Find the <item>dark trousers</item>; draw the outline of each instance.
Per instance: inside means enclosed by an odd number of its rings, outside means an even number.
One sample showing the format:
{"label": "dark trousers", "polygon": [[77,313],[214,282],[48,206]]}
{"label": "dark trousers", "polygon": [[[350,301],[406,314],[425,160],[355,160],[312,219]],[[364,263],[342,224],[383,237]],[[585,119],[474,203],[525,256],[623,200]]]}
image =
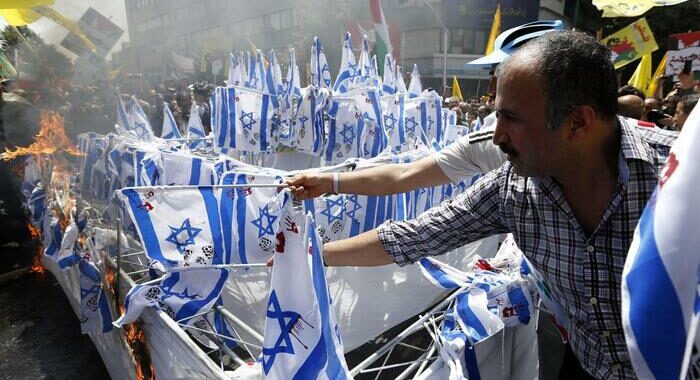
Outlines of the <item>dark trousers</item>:
{"label": "dark trousers", "polygon": [[570,344],[567,344],[563,362],[559,374],[559,380],[594,380],[595,378],[589,375],[582,367],[580,363],[571,348]]}

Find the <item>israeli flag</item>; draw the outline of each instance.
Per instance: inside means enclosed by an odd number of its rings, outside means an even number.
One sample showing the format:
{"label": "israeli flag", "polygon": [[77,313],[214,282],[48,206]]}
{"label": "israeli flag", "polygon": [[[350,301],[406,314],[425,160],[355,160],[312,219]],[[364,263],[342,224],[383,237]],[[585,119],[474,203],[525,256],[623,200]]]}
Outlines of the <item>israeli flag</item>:
{"label": "israeli flag", "polygon": [[280,65],[276,57],[275,51],[270,49],[268,61],[268,68],[265,73],[265,92],[271,96],[270,98],[274,108],[279,109],[279,97],[281,97],[284,92],[284,88],[282,74]]}
{"label": "israeli flag", "polygon": [[127,116],[128,124],[130,127],[127,132],[140,141],[153,141],[154,134],[147,116],[141,107],[139,101],[133,95],[127,107]]}
{"label": "israeli flag", "polygon": [[378,64],[376,55],[373,55],[371,60],[370,73],[370,85],[376,87],[381,90],[383,86],[382,83],[382,79],[380,75],[379,76]]}
{"label": "israeli flag", "polygon": [[247,74],[245,77],[243,74],[244,65],[242,65],[239,57],[231,53],[230,58],[230,62],[228,76],[226,83],[227,86],[240,86],[243,82],[244,78],[247,78]]}
{"label": "israeli flag", "polygon": [[50,212],[45,214],[43,226],[43,240],[44,254],[46,257],[56,261],[54,257],[57,255],[60,250],[63,237],[63,229],[57,218],[53,217]]}
{"label": "israeli flag", "polygon": [[[331,87],[331,78],[330,71],[324,49],[319,38],[314,36],[314,41],[312,47],[310,64],[311,78],[311,84],[319,88],[330,89]],[[343,67],[349,66],[349,63],[343,66],[341,62],[341,73]],[[342,54],[346,54],[344,49]]]}
{"label": "israeli flag", "polygon": [[388,138],[388,145],[394,153],[401,151],[402,146],[406,145],[408,140],[406,138],[404,108],[405,110],[405,94],[399,93],[397,94],[387,95],[380,97],[380,107],[382,111],[382,115],[384,131]]}
{"label": "israeli flag", "polygon": [[[27,206],[26,205],[30,198],[33,191],[42,178],[41,172],[34,158],[30,156],[25,159],[24,174],[22,183],[21,190],[23,205]],[[88,144],[80,139],[81,135],[79,138],[79,147],[82,143],[84,144]],[[85,153],[87,151],[87,147],[85,150],[80,150],[81,153]],[[83,158],[83,162],[85,161]]]}
{"label": "israeli flag", "polygon": [[187,126],[187,139],[198,139],[200,140],[192,140],[188,141],[188,147],[192,150],[205,145],[205,141],[200,139],[205,138],[206,134],[203,125],[199,112],[199,109],[195,102],[192,102],[190,111],[190,115]]}
{"label": "israeli flag", "polygon": [[241,73],[241,80],[240,85],[242,86],[248,78],[249,77],[247,68],[247,64],[249,56],[248,52],[244,53],[240,51],[237,57],[238,63],[238,67]]}
{"label": "israeli flag", "polygon": [[102,287],[102,279],[100,271],[94,263],[90,259],[89,255],[84,255],[78,262],[80,293],[80,315],[79,319],[81,327],[82,334],[101,333],[106,333],[111,331],[113,327],[111,322],[112,318],[107,297]]}
{"label": "israeli flag", "polygon": [[408,92],[403,76],[403,72],[402,67],[397,64],[396,63],[395,68],[396,70],[394,76],[395,81],[396,91],[402,93],[406,93]]}
{"label": "israeli flag", "polygon": [[394,73],[395,73],[395,64],[390,54],[385,54],[384,65],[382,84],[382,91],[384,95],[388,95],[395,94],[397,90]]}
{"label": "israeli flag", "polygon": [[53,254],[45,256],[49,259],[57,263],[60,269],[65,270],[72,266],[80,260],[80,256],[75,251],[75,244],[79,236],[79,227],[72,221],[71,221],[63,234],[60,241],[58,241],[58,236],[54,236],[53,240],[54,244],[58,243],[58,249],[54,251],[52,250]]}
{"label": "israeli flag", "polygon": [[[234,253],[232,260],[237,263],[244,264],[265,262],[273,253],[275,242],[275,237],[279,228],[280,215],[283,205],[290,201],[282,196],[275,187],[241,187],[224,189],[221,196],[220,209],[222,220],[223,239],[226,252]],[[221,184],[226,185],[232,184],[239,185],[273,184],[282,182],[282,177],[266,175],[259,173],[230,172],[223,174]]]}
{"label": "israeli flag", "polygon": [[343,42],[341,64],[339,72],[332,90],[337,93],[343,93],[348,92],[352,84],[352,83],[359,74],[359,70],[356,63],[352,45],[351,34],[347,31]]}
{"label": "israeli flag", "polygon": [[317,230],[319,236],[324,244],[328,242],[340,240],[346,238],[344,225],[346,221],[344,213],[345,209],[345,195],[327,195],[325,196],[304,200],[304,209],[305,213],[313,215],[316,222]]}
{"label": "israeli flag", "polygon": [[168,104],[164,102],[163,105],[163,123],[162,127],[161,138],[166,139],[181,139],[182,137]]}
{"label": "israeli flag", "polygon": [[673,379],[696,378],[700,364],[698,353],[700,340],[697,330],[700,301],[698,294],[700,279],[700,235],[696,232],[700,222],[700,195],[698,191],[700,176],[698,144],[700,140],[700,108],[696,106],[689,116],[677,140],[673,146],[660,177],[658,185],[648,202],[639,221],[625,264],[622,276],[622,315],[624,331],[632,363],[636,373],[640,378]]}
{"label": "israeli flag", "polygon": [[388,219],[392,218],[394,214],[393,201],[392,196],[368,196],[353,194],[347,194],[345,198],[345,210],[344,236],[352,237],[375,228],[380,224]]}
{"label": "israeli flag", "polygon": [[432,146],[436,146],[443,138],[444,131],[442,109],[443,98],[434,91],[430,91],[423,95],[426,100],[426,106],[425,129],[424,129],[428,143]]}
{"label": "israeli flag", "polygon": [[414,98],[420,96],[423,90],[420,75],[417,64],[414,64],[409,84],[408,89],[409,98]]}
{"label": "israeli flag", "polygon": [[40,227],[44,219],[44,215],[47,209],[46,200],[46,193],[41,183],[37,183],[37,186],[33,189],[29,198],[28,204],[28,208],[30,216],[30,222],[36,227]]}
{"label": "israeli flag", "polygon": [[328,114],[330,121],[328,137],[328,144],[326,150],[326,164],[339,164],[350,158],[362,157],[367,158],[375,157],[385,149],[388,139],[384,131],[382,116],[377,88],[367,88],[331,98],[331,105]]}
{"label": "israeli flag", "polygon": [[116,93],[117,101],[117,127],[118,125],[117,131],[121,134],[125,134],[129,132],[133,127],[130,120],[120,92],[118,88]]}
{"label": "israeli flag", "polygon": [[330,94],[327,89],[319,89],[312,85],[301,90],[301,95],[297,101],[296,112],[293,121],[293,135],[295,138],[295,147],[297,151],[308,153],[315,156],[322,154],[325,137],[325,123],[323,110],[327,103]]}
{"label": "israeli flag", "polygon": [[405,100],[404,123],[406,138],[409,146],[414,147],[418,145],[423,145],[427,147],[430,147],[425,131],[425,127],[427,123],[427,118],[428,114],[427,107],[427,101],[422,97],[417,97],[411,98],[409,93],[409,98]]}
{"label": "israeli flag", "polygon": [[190,319],[198,314],[209,311],[219,298],[230,272],[226,269],[190,269],[171,273],[157,285],[137,285],[131,288],[125,298],[124,311],[120,318],[113,322],[113,325],[119,328],[137,320],[146,307],[155,307],[165,312],[175,321]]}
{"label": "israeli flag", "polygon": [[[264,379],[351,379],[343,354],[343,348],[332,308],[324,271],[322,245],[311,217],[304,218],[300,213],[296,213],[288,206],[281,215],[282,225],[276,245],[275,264],[272,270],[269,299],[266,315],[262,356]],[[301,285],[293,287],[289,284]]]}
{"label": "israeli flag", "polygon": [[363,86],[368,86],[372,85],[372,66],[370,53],[369,48],[369,44],[367,35],[363,35],[361,50],[360,56],[358,62],[358,74],[352,81],[354,85],[349,88],[350,89]]}
{"label": "israeli flag", "polygon": [[270,95],[261,92],[240,87],[217,87],[213,95],[212,104],[212,117],[215,136],[214,143],[220,148],[229,148],[245,152],[267,152],[271,147],[271,141],[272,137],[271,130],[274,112],[271,105]]}
{"label": "israeli flag", "polygon": [[224,253],[218,205],[217,195],[212,187],[201,186],[193,189],[173,189],[163,188],[141,189],[122,189],[119,194],[124,206],[133,222],[148,258],[161,262],[165,267],[189,265],[223,264],[230,262],[230,251]]}
{"label": "israeli flag", "polygon": [[254,55],[255,59],[251,55],[249,60],[250,64],[248,75],[248,79],[244,85],[246,88],[265,92],[266,88],[265,81],[266,74],[265,69],[263,62],[263,53],[258,49]]}
{"label": "israeli flag", "polygon": [[299,68],[296,62],[295,50],[292,48],[290,51],[290,62],[284,83],[280,87],[279,116],[280,120],[278,133],[279,143],[289,147],[295,147],[296,138],[295,133],[295,114],[298,113],[298,105],[301,101],[301,93]]}

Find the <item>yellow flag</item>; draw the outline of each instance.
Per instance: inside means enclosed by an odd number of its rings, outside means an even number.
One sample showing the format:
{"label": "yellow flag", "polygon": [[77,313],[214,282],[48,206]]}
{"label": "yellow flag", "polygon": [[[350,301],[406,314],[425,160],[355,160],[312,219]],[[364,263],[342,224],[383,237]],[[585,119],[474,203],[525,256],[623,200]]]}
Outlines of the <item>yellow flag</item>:
{"label": "yellow flag", "polygon": [[500,33],[501,19],[500,3],[499,3],[495,12],[492,26],[486,48],[485,55],[492,53],[494,49],[494,44],[495,40]]}
{"label": "yellow flag", "polygon": [[688,0],[593,0],[592,3],[598,10],[603,11],[602,17],[606,18],[619,17],[635,17],[643,14],[653,7],[658,6],[668,6],[678,4]]}
{"label": "yellow flag", "polygon": [[24,9],[18,8],[16,9],[0,9],[0,15],[4,18],[8,25],[15,26],[24,26],[34,22],[42,16],[35,12],[30,9]]}
{"label": "yellow flag", "polygon": [[463,97],[461,91],[458,80],[457,80],[456,76],[453,76],[453,81],[452,86],[453,90],[452,92],[452,96],[457,97],[458,97],[460,101],[463,101]]}
{"label": "yellow flag", "polygon": [[653,97],[657,91],[657,87],[658,83],[657,78],[663,75],[665,70],[666,65],[668,56],[668,52],[666,52],[663,57],[654,73],[651,78],[649,85],[645,93],[647,97]]}
{"label": "yellow flag", "polygon": [[12,9],[25,8],[29,8],[40,5],[50,5],[54,4],[54,0],[4,0],[0,2],[0,9]]}
{"label": "yellow flag", "polygon": [[646,94],[646,90],[648,87],[651,80],[651,52],[643,56],[640,61],[637,68],[630,79],[629,78],[628,84],[633,86],[641,90]]}
{"label": "yellow flag", "polygon": [[641,58],[641,57],[658,49],[653,33],[648,24],[646,18],[642,18],[600,41],[609,48],[611,52],[611,57],[613,61],[615,69],[618,69],[629,63]]}

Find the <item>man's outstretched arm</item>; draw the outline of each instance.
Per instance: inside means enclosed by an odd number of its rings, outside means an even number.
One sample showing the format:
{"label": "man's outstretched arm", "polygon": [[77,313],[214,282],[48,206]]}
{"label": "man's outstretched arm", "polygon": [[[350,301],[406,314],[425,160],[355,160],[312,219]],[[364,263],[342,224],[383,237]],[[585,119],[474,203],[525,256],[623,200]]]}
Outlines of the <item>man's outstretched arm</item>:
{"label": "man's outstretched arm", "polygon": [[378,237],[376,230],[371,230],[350,238],[328,243],[324,245],[324,256],[325,264],[329,266],[380,266],[394,263],[394,262],[384,248]]}
{"label": "man's outstretched arm", "polygon": [[[403,164],[387,164],[372,168],[339,174],[339,181],[338,192],[348,194],[375,195],[385,195],[405,192],[424,187],[431,187],[449,183],[450,179],[445,175],[433,157],[429,156],[414,162]],[[291,188],[292,192],[297,199],[304,199],[317,197],[323,194],[333,192],[333,174],[327,173],[306,173],[292,177],[286,181]]]}

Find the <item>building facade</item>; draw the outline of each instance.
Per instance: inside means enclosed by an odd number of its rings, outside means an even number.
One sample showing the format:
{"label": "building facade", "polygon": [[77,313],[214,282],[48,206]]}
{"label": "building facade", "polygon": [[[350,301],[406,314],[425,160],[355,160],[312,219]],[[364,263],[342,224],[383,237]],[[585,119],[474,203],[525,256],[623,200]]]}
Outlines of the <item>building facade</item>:
{"label": "building facade", "polygon": [[[194,60],[194,76],[220,82],[225,77],[228,52],[250,50],[254,47],[264,51],[275,49],[279,61],[286,63],[290,46],[296,48],[297,62],[305,76],[313,36],[318,35],[324,45],[333,77],[337,73],[340,62],[341,44],[345,30],[352,31],[355,48],[359,48],[360,34],[367,34],[373,46],[374,35],[368,1],[316,0],[125,0],[130,43],[113,55],[113,65],[122,65],[127,72],[141,73],[154,81],[183,74],[182,69],[174,63],[173,53]],[[467,68],[464,64],[483,55],[496,8],[500,3],[502,16],[501,30],[537,19],[572,19],[565,12],[568,0],[382,0],[382,5],[389,28],[396,56],[406,75],[414,64],[418,65],[424,86],[441,90],[445,71],[448,87],[456,75],[465,96],[483,93],[487,84],[488,70]],[[443,49],[447,37],[447,52]]]}

